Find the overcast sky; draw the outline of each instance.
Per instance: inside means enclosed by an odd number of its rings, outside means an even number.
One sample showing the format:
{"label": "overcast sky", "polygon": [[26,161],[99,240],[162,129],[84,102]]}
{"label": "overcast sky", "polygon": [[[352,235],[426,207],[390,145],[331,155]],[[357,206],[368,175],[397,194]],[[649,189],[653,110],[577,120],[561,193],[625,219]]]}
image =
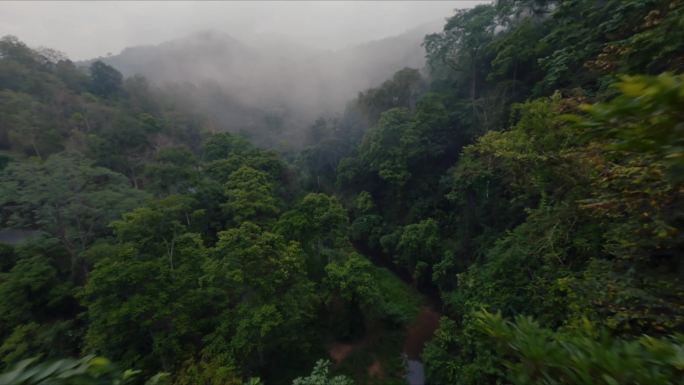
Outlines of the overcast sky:
{"label": "overcast sky", "polygon": [[118,53],[126,46],[158,43],[187,35],[200,30],[215,29],[226,32],[238,38],[248,35],[277,35],[302,44],[321,48],[338,49],[343,47],[398,34],[424,23],[447,18],[457,8],[471,7],[484,1],[290,1],[164,2],[98,2],[82,1],[64,2],[0,1],[0,35],[14,35],[32,47],[44,46],[62,51],[73,59],[78,60]]}

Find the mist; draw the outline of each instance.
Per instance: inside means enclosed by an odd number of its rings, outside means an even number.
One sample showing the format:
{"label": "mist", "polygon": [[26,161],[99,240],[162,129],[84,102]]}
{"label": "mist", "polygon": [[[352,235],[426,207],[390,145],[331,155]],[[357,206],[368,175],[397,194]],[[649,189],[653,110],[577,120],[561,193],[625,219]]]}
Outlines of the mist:
{"label": "mist", "polygon": [[242,133],[261,145],[269,147],[300,145],[304,131],[319,117],[336,117],[360,91],[379,85],[404,67],[420,69],[424,66],[424,51],[421,45],[424,35],[442,30],[445,21],[456,9],[471,7],[485,1],[289,2],[235,2],[7,2],[0,4],[0,35],[15,35],[31,46],[57,49],[85,68],[96,59],[114,67],[126,77],[141,75],[175,103],[190,111],[208,117],[212,130]]}
{"label": "mist", "polygon": [[271,1],[189,2],[185,1],[163,2],[150,1],[132,2],[93,2],[71,1],[56,2],[6,1],[0,4],[0,35],[17,35],[29,45],[50,47],[64,52],[73,60],[85,60],[110,53],[115,54],[129,46],[155,44],[184,37],[198,31],[212,29],[223,31],[241,40],[250,39],[260,35],[275,36],[308,46],[325,49],[339,49],[398,34],[416,26],[448,17],[455,8],[467,8],[486,1],[382,1],[374,2],[340,1],[313,2],[309,1]]}

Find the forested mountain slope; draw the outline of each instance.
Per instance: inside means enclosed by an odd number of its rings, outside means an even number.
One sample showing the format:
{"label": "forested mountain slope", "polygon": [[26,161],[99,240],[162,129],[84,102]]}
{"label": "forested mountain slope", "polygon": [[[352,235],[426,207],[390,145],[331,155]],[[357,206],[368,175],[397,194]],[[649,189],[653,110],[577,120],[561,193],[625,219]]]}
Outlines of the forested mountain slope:
{"label": "forested mountain slope", "polygon": [[[427,384],[684,384],[684,269],[681,263],[684,237],[684,2],[676,0],[504,0],[452,14],[441,32],[425,37],[429,77],[411,68],[401,69],[379,86],[360,92],[337,119],[320,118],[304,132],[304,150],[284,155],[257,148],[242,136],[213,132],[211,119],[186,114],[189,110],[140,78],[126,78],[100,61],[83,70],[49,52],[38,52],[9,37],[0,42],[0,106],[3,154],[0,188],[2,227],[29,230],[35,237],[0,248],[0,341],[1,383],[113,383],[234,384],[405,384],[405,346],[425,307],[442,314],[438,329],[422,351]],[[105,355],[117,365],[100,358],[54,361],[62,356]],[[49,363],[21,361],[33,356]]]}
{"label": "forested mountain slope", "polygon": [[308,48],[283,39],[254,37],[245,43],[219,31],[209,30],[157,45],[125,48],[120,54],[98,59],[128,76],[141,74],[152,83],[163,88],[185,106],[191,106],[212,120],[217,129],[232,132],[243,132],[258,144],[273,147],[299,147],[303,139],[303,129],[321,115],[332,116],[342,111],[348,101],[354,98],[359,91],[379,84],[402,67],[422,68],[424,64],[424,49],[420,46],[424,35],[440,30],[441,22],[424,25],[399,35],[336,51]]}

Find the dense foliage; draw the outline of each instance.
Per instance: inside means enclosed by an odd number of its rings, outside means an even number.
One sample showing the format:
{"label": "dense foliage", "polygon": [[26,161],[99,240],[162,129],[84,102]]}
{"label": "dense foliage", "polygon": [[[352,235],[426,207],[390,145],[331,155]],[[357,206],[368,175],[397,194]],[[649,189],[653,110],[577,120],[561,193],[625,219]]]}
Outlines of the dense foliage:
{"label": "dense foliage", "polygon": [[[684,264],[684,76],[684,2],[677,0],[503,0],[454,13],[440,33],[425,37],[429,74],[406,68],[379,86],[360,93],[337,119],[319,119],[306,131],[306,149],[286,156],[253,146],[243,136],[212,132],[204,119],[178,111],[141,78],[124,79],[115,69],[98,61],[83,69],[52,51],[34,51],[10,36],[0,41],[0,224],[12,242],[0,245],[0,365],[5,383],[38,383],[63,371],[78,377],[78,383],[140,383],[144,377],[179,385],[403,383],[413,326],[431,305],[443,318],[421,356],[429,384],[678,384],[684,382]],[[53,361],[64,356],[104,355],[121,367],[143,371],[135,378],[98,359]]]}

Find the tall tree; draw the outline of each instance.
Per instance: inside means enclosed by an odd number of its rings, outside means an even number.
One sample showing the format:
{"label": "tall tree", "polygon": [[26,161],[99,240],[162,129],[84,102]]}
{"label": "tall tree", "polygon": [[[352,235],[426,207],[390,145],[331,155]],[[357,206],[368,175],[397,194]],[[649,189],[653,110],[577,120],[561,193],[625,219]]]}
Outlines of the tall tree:
{"label": "tall tree", "polygon": [[145,193],[131,189],[123,176],[104,168],[93,166],[93,162],[77,154],[63,153],[50,156],[46,161],[13,162],[8,165],[0,176],[0,203],[7,214],[7,224],[12,226],[37,228],[59,239],[72,256],[72,267],[75,277],[84,273],[80,268],[85,268],[79,256],[96,238],[109,233],[108,224],[123,212],[138,205],[146,197]]}

